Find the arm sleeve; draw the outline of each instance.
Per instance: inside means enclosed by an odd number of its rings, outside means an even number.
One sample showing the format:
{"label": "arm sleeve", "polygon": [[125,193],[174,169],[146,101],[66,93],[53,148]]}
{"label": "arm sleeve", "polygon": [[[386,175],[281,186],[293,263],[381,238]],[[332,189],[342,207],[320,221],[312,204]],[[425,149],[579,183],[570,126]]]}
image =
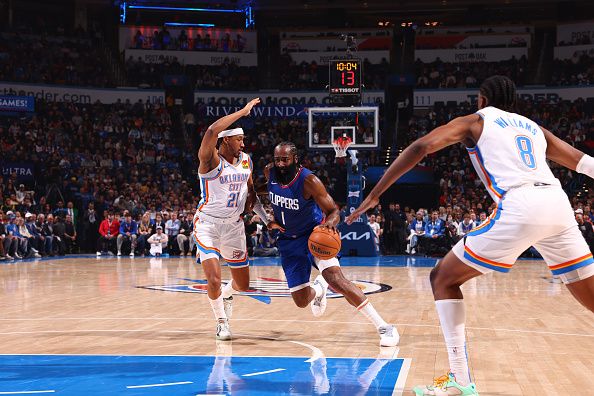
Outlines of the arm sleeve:
{"label": "arm sleeve", "polygon": [[267,218],[267,214],[263,206],[259,200],[258,199],[254,205],[253,210],[261,219],[267,226],[269,222]]}

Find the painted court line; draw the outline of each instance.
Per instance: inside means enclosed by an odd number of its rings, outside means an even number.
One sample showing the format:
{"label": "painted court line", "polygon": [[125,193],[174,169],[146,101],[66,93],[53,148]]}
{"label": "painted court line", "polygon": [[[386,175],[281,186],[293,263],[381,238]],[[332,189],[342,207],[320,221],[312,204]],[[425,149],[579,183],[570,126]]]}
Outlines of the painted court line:
{"label": "painted court line", "polygon": [[154,384],[138,385],[130,386],[126,386],[126,388],[131,389],[141,388],[160,387],[168,386],[183,385],[190,384],[194,383],[189,381],[185,381],[183,382],[166,383]]}
{"label": "painted court line", "polygon": [[[28,331],[0,332],[0,335],[55,333],[97,332],[143,332],[166,333],[188,333],[203,334],[207,332],[203,331],[177,330],[164,330],[114,329],[89,329],[85,330],[52,330]],[[532,334],[565,336],[594,338],[594,334],[572,333],[532,330],[480,327],[466,326],[467,330],[493,331]],[[369,322],[339,321],[322,321],[267,319],[258,319],[259,321],[276,322],[287,322],[314,323],[318,324],[323,323],[361,325],[370,326]],[[128,318],[110,318],[113,320],[196,320],[196,318],[136,318],[132,319]],[[439,328],[439,325],[408,323],[395,323],[396,326],[405,327],[422,327]],[[0,321],[13,320],[19,321],[36,320],[69,320],[62,318],[54,318],[52,319],[47,318],[43,319],[0,319]],[[99,319],[87,318],[76,318],[78,319],[68,318],[71,320],[109,320],[104,318]],[[253,321],[253,319],[233,319],[233,321]],[[262,339],[268,337],[258,337]],[[249,335],[251,337],[257,337]]]}
{"label": "painted court line", "polygon": [[403,361],[400,372],[397,379],[392,396],[400,396],[404,394],[406,381],[410,368],[412,359],[406,357]]}
{"label": "painted court line", "polygon": [[315,361],[323,357],[325,357],[324,353],[318,348],[312,345],[305,343],[297,341],[293,341],[289,340],[288,342],[294,343],[309,348],[312,352],[312,356],[304,362],[310,363]]}
{"label": "painted court line", "polygon": [[278,368],[276,369],[265,371],[259,372],[247,374],[241,375],[244,377],[248,377],[255,376],[272,373],[277,372],[284,371],[287,369],[282,368]]}
{"label": "painted court line", "polygon": [[42,390],[38,391],[22,391],[4,392],[0,392],[0,395],[21,394],[34,394],[51,393],[55,393],[55,390]]}

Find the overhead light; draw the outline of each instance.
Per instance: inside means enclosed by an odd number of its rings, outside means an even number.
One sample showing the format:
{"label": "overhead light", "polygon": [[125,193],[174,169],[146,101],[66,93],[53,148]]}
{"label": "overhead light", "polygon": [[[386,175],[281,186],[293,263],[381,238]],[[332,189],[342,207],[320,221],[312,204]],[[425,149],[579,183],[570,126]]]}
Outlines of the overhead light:
{"label": "overhead light", "polygon": [[187,23],[169,22],[165,22],[164,24],[165,26],[186,27],[203,27],[208,28],[215,27],[215,24],[205,23]]}
{"label": "overhead light", "polygon": [[230,13],[243,13],[245,10],[225,9],[213,9],[203,8],[181,7],[155,6],[154,6],[129,5],[128,8],[133,9],[160,10],[158,11],[188,11],[197,12]]}

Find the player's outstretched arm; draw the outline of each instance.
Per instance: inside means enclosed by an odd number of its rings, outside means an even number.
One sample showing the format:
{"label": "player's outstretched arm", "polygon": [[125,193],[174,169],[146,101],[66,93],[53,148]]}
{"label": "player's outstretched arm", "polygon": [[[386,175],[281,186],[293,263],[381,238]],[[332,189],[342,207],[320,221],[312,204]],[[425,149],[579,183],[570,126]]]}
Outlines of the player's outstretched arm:
{"label": "player's outstretched arm", "polygon": [[[261,101],[258,97],[248,102],[244,108],[236,112],[223,117],[219,119],[209,126],[204,136],[199,149],[198,156],[201,163],[207,163],[211,162],[215,155],[216,151],[216,145],[219,133],[227,128],[239,119],[250,114],[251,109]],[[209,168],[205,171],[211,170]]]}
{"label": "player's outstretched arm", "polygon": [[379,202],[379,197],[394,183],[403,175],[412,168],[423,158],[427,155],[433,153],[451,145],[465,140],[472,137],[472,132],[479,134],[482,129],[482,124],[478,115],[474,114],[469,116],[459,117],[442,126],[435,129],[428,134],[417,140],[407,147],[396,159],[390,166],[386,172],[374,188],[357,209],[350,214],[345,221],[350,224],[354,221],[362,214],[376,206]]}
{"label": "player's outstretched arm", "polygon": [[337,233],[336,227],[340,221],[340,212],[334,200],[328,193],[323,183],[315,175],[311,174],[305,178],[303,194],[305,199],[313,198],[326,216],[325,223],[320,227],[326,227]]}

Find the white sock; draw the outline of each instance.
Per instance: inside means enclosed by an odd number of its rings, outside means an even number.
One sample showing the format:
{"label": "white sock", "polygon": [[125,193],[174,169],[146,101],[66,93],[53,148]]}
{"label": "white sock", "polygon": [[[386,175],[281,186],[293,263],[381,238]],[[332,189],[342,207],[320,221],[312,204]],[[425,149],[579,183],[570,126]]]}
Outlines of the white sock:
{"label": "white sock", "polygon": [[381,327],[388,325],[383,319],[377,312],[367,298],[365,301],[360,304],[356,309],[361,312],[369,321],[373,323],[377,330]]}
{"label": "white sock", "polygon": [[226,285],[222,287],[222,297],[226,299],[227,298],[231,297],[234,294],[239,293],[239,291],[233,288],[233,280],[230,280]]}
{"label": "white sock", "polygon": [[223,319],[227,319],[224,309],[224,306],[222,294],[217,298],[218,299],[213,300],[209,298],[208,299],[212,308],[216,320]]}
{"label": "white sock", "polygon": [[439,300],[435,301],[436,307],[438,314],[448,353],[450,368],[451,372],[455,375],[457,383],[463,386],[467,386],[471,381],[468,364],[465,336],[465,307],[463,299],[447,299],[445,300]]}

